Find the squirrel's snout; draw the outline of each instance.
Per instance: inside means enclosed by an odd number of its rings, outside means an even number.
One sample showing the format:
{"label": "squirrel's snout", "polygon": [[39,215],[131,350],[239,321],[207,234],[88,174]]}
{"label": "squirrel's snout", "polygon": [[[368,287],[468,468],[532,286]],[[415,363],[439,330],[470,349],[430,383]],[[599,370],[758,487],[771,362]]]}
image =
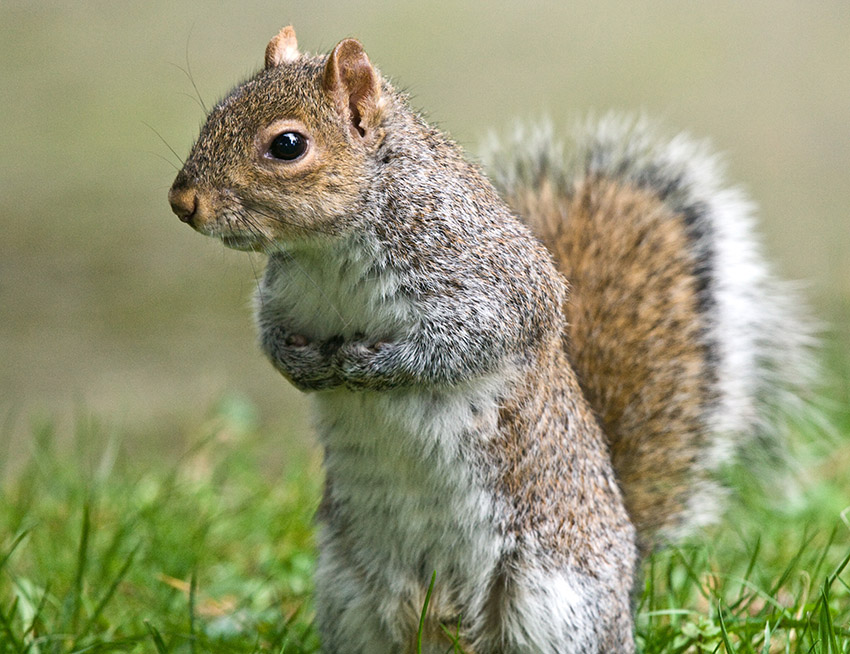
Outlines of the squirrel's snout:
{"label": "squirrel's snout", "polygon": [[168,197],[172,210],[180,220],[188,224],[193,227],[195,227],[194,221],[198,211],[199,203],[197,191],[191,188],[182,188],[172,187],[169,192]]}

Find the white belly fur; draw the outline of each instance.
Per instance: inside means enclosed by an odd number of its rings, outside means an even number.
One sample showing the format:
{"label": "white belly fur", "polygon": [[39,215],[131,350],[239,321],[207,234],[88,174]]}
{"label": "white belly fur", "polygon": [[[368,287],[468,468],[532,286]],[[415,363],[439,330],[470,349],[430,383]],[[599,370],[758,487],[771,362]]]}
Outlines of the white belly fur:
{"label": "white belly fur", "polygon": [[326,450],[325,464],[334,504],[345,513],[346,523],[355,531],[348,536],[368,550],[367,556],[389,576],[399,575],[409,576],[412,570],[430,575],[436,569],[438,578],[452,571],[464,571],[470,582],[483,582],[497,559],[502,546],[496,535],[494,522],[498,510],[475,455],[484,437],[496,433],[498,379],[490,378],[469,385],[467,389],[446,391],[409,390],[377,393],[337,390],[316,394],[315,403],[319,435]]}

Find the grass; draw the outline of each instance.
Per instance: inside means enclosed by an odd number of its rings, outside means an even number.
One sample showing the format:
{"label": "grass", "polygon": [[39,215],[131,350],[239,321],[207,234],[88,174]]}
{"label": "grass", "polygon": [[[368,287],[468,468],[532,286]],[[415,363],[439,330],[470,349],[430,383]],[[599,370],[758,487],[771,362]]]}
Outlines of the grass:
{"label": "grass", "polygon": [[[76,454],[58,451],[56,430],[48,421],[32,426],[32,455],[26,470],[5,481],[0,509],[0,654],[40,654],[65,652],[248,653],[300,654],[318,651],[319,640],[312,624],[311,580],[315,554],[311,522],[319,494],[320,471],[314,461],[293,462],[282,474],[272,476],[259,459],[257,444],[264,438],[245,403],[224,402],[194,436],[195,445],[171,466],[133,464],[121,455],[120,439],[91,418],[79,421]],[[736,494],[725,524],[688,545],[658,553],[647,563],[644,589],[637,602],[637,639],[644,653],[739,652],[765,654],[783,652],[835,654],[850,652],[850,482],[846,469],[850,451],[850,414],[839,404],[830,417],[842,434],[828,441],[829,457],[809,445],[804,466],[813,481],[778,502],[751,480],[746,468],[729,473]],[[802,425],[802,440],[813,440],[814,428]]]}
{"label": "grass", "polygon": [[46,653],[51,652],[313,652],[319,646],[310,624],[310,587],[314,555],[311,521],[319,490],[317,469],[302,463],[280,479],[270,481],[251,454],[249,442],[254,435],[245,425],[238,405],[223,408],[197,435],[198,444],[171,468],[141,469],[123,464],[115,454],[114,440],[90,420],[79,428],[81,438],[106,445],[96,457],[67,458],[52,450],[57,437],[49,423],[34,429],[34,453],[27,470],[5,488],[0,515],[0,652]]}

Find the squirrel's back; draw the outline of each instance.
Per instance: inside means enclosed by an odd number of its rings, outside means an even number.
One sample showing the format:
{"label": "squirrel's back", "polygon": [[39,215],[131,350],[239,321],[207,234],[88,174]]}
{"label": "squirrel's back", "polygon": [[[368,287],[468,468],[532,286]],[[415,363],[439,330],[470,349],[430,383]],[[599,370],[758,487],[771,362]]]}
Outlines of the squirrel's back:
{"label": "squirrel's back", "polygon": [[549,248],[572,288],[565,310],[569,326],[565,345],[585,393],[604,426],[625,501],[645,549],[715,518],[720,490],[712,478],[743,441],[778,428],[774,409],[796,395],[782,392],[806,377],[808,332],[786,288],[779,291],[763,259],[752,229],[752,208],[741,192],[723,187],[715,159],[701,146],[682,136],[660,140],[644,122],[611,117],[582,130],[569,155],[547,127],[518,131],[513,141],[498,146],[489,153],[492,178],[511,207]]}

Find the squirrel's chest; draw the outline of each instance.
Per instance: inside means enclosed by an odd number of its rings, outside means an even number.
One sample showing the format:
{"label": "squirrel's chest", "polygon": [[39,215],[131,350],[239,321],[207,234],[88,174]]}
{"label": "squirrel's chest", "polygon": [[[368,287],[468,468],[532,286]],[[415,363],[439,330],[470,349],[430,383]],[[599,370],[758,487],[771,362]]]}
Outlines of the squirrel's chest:
{"label": "squirrel's chest", "polygon": [[293,330],[311,339],[326,339],[339,336],[350,339],[357,333],[379,339],[386,339],[403,332],[412,320],[413,309],[410,301],[401,291],[402,282],[399,275],[381,266],[380,262],[360,248],[339,246],[319,252],[277,255],[270,260],[256,299],[257,310],[264,318],[287,325]]}

